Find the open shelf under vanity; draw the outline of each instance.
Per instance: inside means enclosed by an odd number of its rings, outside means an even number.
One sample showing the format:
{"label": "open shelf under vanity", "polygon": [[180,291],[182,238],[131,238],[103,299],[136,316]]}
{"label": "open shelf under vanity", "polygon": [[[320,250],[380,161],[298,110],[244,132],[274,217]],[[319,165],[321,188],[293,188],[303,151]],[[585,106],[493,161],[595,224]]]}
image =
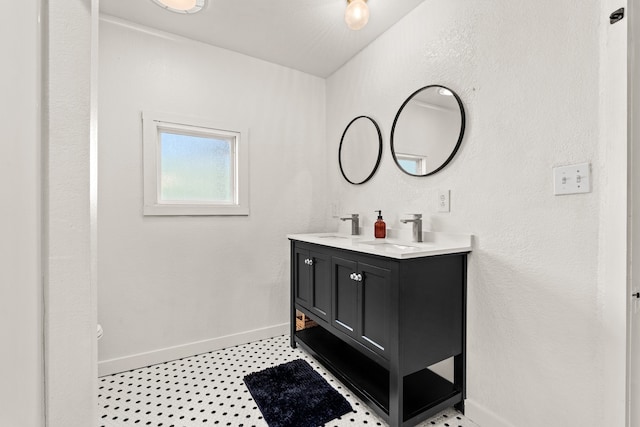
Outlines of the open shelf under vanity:
{"label": "open shelf under vanity", "polygon": [[[376,363],[324,329],[319,327],[314,327],[296,332],[295,339],[297,343],[320,362],[342,382],[349,387],[351,391],[368,405],[383,418],[388,419],[389,411],[390,373],[388,369]],[[404,377],[403,386],[404,399],[403,404],[403,422],[408,421],[426,412],[439,412],[460,402],[462,392],[459,387],[426,368]],[[427,419],[430,415],[419,419]]]}

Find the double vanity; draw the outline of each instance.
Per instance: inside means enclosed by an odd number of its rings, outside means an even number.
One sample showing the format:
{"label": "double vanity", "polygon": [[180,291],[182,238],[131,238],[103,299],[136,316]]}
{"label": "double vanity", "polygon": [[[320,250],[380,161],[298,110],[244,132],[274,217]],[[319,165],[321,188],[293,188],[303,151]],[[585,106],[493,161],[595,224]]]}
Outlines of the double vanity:
{"label": "double vanity", "polygon": [[[291,346],[299,345],[319,360],[392,427],[412,426],[451,406],[465,411],[466,275],[467,255],[471,250],[471,235],[423,232],[420,213],[399,222],[413,224],[412,239],[359,237],[358,213],[340,220],[351,220],[352,234],[326,233],[288,235],[291,243]],[[439,172],[451,162],[461,145],[465,129],[465,112],[461,98],[448,87],[432,83],[411,93],[398,110],[391,129],[390,148],[395,163],[402,172],[414,177],[426,177]],[[361,185],[371,181],[381,163],[383,143],[380,127],[372,117],[360,115],[349,122],[342,135],[338,152],[338,163],[343,178],[350,184]],[[445,378],[435,373],[433,365],[453,358],[453,374]],[[296,331],[296,311],[314,320],[317,326]],[[379,215],[374,227],[376,237],[389,237],[379,210]]]}
{"label": "double vanity", "polygon": [[[291,242],[291,347],[300,346],[315,357],[391,426],[412,426],[451,406],[463,411],[465,394],[466,276],[467,255],[471,250],[471,235],[426,232],[422,242],[388,239],[378,239],[335,233],[297,234],[288,236]],[[453,357],[454,372],[450,382],[427,367]],[[296,309],[311,318],[318,326],[296,331]]]}

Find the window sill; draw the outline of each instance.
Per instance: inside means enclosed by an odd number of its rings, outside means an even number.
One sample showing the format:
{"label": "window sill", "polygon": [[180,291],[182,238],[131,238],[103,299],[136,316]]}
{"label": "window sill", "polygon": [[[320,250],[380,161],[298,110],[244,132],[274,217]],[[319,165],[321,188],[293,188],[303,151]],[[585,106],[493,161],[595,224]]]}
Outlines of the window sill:
{"label": "window sill", "polygon": [[249,208],[244,206],[232,205],[226,206],[220,205],[216,206],[206,205],[188,205],[186,204],[172,205],[161,204],[163,205],[145,205],[143,209],[144,216],[249,216]]}

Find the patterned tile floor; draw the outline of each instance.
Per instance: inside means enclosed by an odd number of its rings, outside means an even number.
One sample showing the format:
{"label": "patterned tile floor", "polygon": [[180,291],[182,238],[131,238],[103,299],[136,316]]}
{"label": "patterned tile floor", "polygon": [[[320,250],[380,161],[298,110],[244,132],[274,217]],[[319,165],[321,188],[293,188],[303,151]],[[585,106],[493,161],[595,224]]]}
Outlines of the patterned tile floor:
{"label": "patterned tile floor", "polygon": [[[178,427],[213,426],[262,427],[267,425],[243,382],[243,377],[247,374],[299,358],[305,360],[326,378],[328,382],[344,395],[353,408],[353,412],[325,424],[330,427],[354,426],[382,426],[387,425],[344,386],[310,356],[300,349],[292,349],[289,345],[289,336],[281,336],[126,372],[99,378],[99,427],[131,426]],[[420,426],[455,427],[479,427],[452,408],[420,424]]]}

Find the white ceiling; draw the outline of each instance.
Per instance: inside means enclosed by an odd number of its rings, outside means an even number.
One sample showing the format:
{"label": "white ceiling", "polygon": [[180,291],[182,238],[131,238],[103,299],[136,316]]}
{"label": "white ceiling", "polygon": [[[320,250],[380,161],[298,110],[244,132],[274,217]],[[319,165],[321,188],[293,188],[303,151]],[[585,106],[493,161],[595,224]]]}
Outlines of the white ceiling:
{"label": "white ceiling", "polygon": [[349,30],[343,20],[347,0],[210,0],[203,11],[192,15],[177,14],[160,8],[150,0],[100,0],[100,9],[102,13],[221,47],[322,77],[330,75],[400,19],[425,0],[368,0],[370,19],[366,27],[359,31]]}

